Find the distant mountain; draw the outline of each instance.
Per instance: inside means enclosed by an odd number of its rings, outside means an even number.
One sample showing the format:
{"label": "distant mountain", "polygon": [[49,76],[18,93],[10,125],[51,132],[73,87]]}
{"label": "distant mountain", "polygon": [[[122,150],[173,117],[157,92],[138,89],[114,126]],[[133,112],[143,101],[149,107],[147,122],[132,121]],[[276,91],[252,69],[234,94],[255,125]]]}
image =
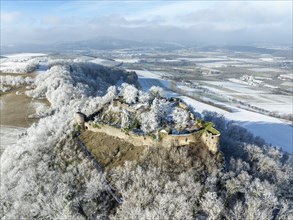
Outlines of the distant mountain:
{"label": "distant mountain", "polygon": [[65,49],[114,49],[121,49],[128,48],[143,47],[148,46],[148,44],[143,42],[127,40],[118,39],[110,38],[102,37],[104,38],[95,38],[87,40],[75,42],[73,43],[62,43],[57,46],[60,47],[60,46]]}
{"label": "distant mountain", "polygon": [[155,41],[144,41],[134,40],[118,39],[110,37],[98,37],[86,40],[71,42],[62,42],[51,44],[22,44],[6,46],[7,45],[1,45],[1,55],[9,53],[30,52],[36,52],[59,53],[74,53],[87,52],[91,50],[104,50],[127,49],[155,49],[163,51],[167,50],[171,50],[185,48],[197,48],[203,51],[208,51],[215,52],[213,51],[234,52],[251,53],[264,54],[268,54],[285,57],[292,58],[292,48],[288,47],[287,49],[275,48],[270,48],[262,47],[251,45],[202,45],[186,42],[177,42]]}
{"label": "distant mountain", "polygon": [[207,51],[213,51],[220,50],[225,51],[238,52],[255,53],[271,54],[276,52],[278,50],[272,49],[262,48],[254,46],[238,45],[227,45],[223,46],[206,46],[201,48]]}
{"label": "distant mountain", "polygon": [[141,48],[152,48],[171,49],[175,49],[185,47],[181,44],[170,42],[148,42],[138,41],[119,39],[104,37],[100,37],[98,38],[94,38],[86,40],[73,42],[62,42],[54,44],[23,44],[8,46],[1,45],[1,54],[9,53],[26,52],[72,52],[78,50],[110,50],[114,49]]}

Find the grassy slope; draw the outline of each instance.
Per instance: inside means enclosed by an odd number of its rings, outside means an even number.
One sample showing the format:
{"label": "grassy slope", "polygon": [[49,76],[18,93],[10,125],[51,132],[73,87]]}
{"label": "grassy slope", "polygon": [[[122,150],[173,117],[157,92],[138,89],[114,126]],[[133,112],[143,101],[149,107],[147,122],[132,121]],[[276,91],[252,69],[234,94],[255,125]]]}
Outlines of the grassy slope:
{"label": "grassy slope", "polygon": [[142,153],[145,147],[138,147],[131,144],[121,139],[109,136],[105,134],[101,133],[96,133],[86,130],[81,133],[80,138],[82,142],[87,148],[96,160],[100,163],[103,168],[107,169],[111,169],[118,166],[122,166],[125,161],[132,161],[137,160]]}
{"label": "grassy slope", "polygon": [[[139,147],[135,146],[121,139],[114,137],[101,133],[97,133],[86,130],[81,132],[80,139],[87,148],[92,155],[100,164],[106,171],[110,170],[119,166],[123,166],[126,161],[133,161],[139,164],[144,163],[143,161],[148,153],[146,154],[145,149],[148,148],[143,146]],[[208,161],[207,158],[217,158],[216,160],[223,162],[220,153],[213,155],[206,149],[205,145],[201,143],[195,144],[191,144],[186,146],[176,147],[175,145],[174,149],[181,149],[187,152],[186,156],[190,158],[191,162],[186,169],[193,167],[193,161],[205,161],[206,164],[210,162],[214,163],[214,159]],[[152,159],[150,157],[149,161],[155,158],[158,156],[157,160],[161,159],[161,153],[168,154],[169,148],[160,146],[156,147],[152,147],[153,151],[159,151],[156,153],[152,153]],[[170,169],[174,171],[177,167],[174,167],[174,161],[169,161],[168,157],[164,159],[166,159]],[[183,170],[177,170],[179,173]],[[146,151],[149,152],[150,148]]]}

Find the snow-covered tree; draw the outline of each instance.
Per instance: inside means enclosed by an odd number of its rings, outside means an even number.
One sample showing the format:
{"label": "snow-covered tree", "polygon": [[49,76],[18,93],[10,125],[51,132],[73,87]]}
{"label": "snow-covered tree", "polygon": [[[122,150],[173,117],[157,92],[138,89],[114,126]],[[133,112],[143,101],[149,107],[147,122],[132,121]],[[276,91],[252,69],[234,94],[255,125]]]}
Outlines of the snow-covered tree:
{"label": "snow-covered tree", "polygon": [[107,92],[105,96],[104,95],[105,102],[109,102],[113,100],[115,97],[116,99],[117,93],[117,91],[116,86],[110,86],[107,90]]}
{"label": "snow-covered tree", "polygon": [[149,90],[148,92],[150,96],[151,99],[158,98],[162,98],[163,96],[163,89],[160,87],[156,86],[152,86]]}
{"label": "snow-covered tree", "polygon": [[214,220],[219,219],[219,217],[224,208],[224,205],[222,199],[218,197],[216,192],[209,192],[205,193],[202,200],[201,201],[201,207],[204,212],[208,215],[208,219]]}
{"label": "snow-covered tree", "polygon": [[8,75],[6,76],[0,76],[0,84],[5,85],[9,85],[16,86],[26,84],[30,84],[34,82],[33,78],[29,77],[16,76],[12,76]]}
{"label": "snow-covered tree", "polygon": [[1,60],[0,72],[5,73],[14,73],[21,74],[30,73],[36,70],[37,67],[39,63],[39,58],[6,58],[8,59]]}
{"label": "snow-covered tree", "polygon": [[181,108],[177,107],[175,107],[172,113],[172,116],[175,123],[176,129],[179,131],[183,129],[188,125],[189,119],[189,115],[187,111]]}
{"label": "snow-covered tree", "polygon": [[[94,97],[98,90],[104,93],[110,85],[95,76],[102,73],[89,74],[83,71],[84,66],[72,63],[52,66],[46,73],[37,75],[35,82],[35,88],[26,94],[36,98],[46,98],[50,103],[51,114],[41,119],[30,127],[27,131],[19,140],[16,145],[5,149],[1,156],[1,184],[0,213],[1,219],[79,219],[94,218],[98,216],[106,216],[114,200],[107,194],[103,182],[104,177],[95,169],[93,165],[86,157],[72,138],[74,124],[73,115],[78,110],[87,113],[92,113],[94,107],[105,104],[109,97],[113,95],[113,88],[110,88],[106,97]],[[38,108],[39,113],[46,111]]]}
{"label": "snow-covered tree", "polygon": [[128,129],[130,125],[130,117],[129,119],[130,115],[129,112],[127,110],[123,110],[121,114],[121,128],[124,129]]}
{"label": "snow-covered tree", "polygon": [[142,103],[148,103],[150,101],[150,97],[149,93],[145,92],[144,92],[140,90],[139,93],[139,102]]}
{"label": "snow-covered tree", "polygon": [[159,126],[158,119],[157,115],[155,111],[151,111],[147,112],[143,112],[140,116],[141,126],[141,128],[145,134],[151,133],[151,132],[155,131],[158,127]]}
{"label": "snow-covered tree", "polygon": [[128,83],[123,83],[121,86],[120,91],[120,95],[122,95],[126,103],[131,104],[136,103],[138,98],[138,90],[135,86],[127,84]]}

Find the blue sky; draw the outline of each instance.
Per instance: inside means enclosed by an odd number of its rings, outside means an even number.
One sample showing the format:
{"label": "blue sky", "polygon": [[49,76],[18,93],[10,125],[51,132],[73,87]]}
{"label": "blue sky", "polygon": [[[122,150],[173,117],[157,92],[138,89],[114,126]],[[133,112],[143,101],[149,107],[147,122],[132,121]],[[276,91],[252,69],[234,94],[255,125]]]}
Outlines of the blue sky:
{"label": "blue sky", "polygon": [[84,40],[92,38],[105,36],[133,40],[154,40],[177,41],[188,41],[208,43],[238,43],[261,42],[288,43],[292,38],[292,1],[166,1],[87,1],[33,1],[1,0],[1,44],[34,43],[48,43]]}

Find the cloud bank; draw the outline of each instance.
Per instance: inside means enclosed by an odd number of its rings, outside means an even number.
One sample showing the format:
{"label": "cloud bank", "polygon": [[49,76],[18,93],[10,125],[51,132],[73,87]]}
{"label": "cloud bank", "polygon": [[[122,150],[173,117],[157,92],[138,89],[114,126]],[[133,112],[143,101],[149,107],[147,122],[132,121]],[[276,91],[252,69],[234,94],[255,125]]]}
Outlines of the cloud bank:
{"label": "cloud bank", "polygon": [[201,43],[218,44],[244,44],[261,42],[274,43],[292,43],[292,1],[273,1],[267,2],[263,1],[251,2],[247,1],[243,2],[239,1],[225,2],[173,1],[169,2],[163,1],[132,1],[128,2],[84,1],[68,1],[54,3],[41,6],[33,2],[26,2],[26,7],[20,7],[21,2],[14,2],[15,6],[2,3],[1,12],[1,45],[25,43],[31,43],[46,44],[58,42],[67,42],[83,40],[105,36],[124,39],[142,41],[167,41]]}

